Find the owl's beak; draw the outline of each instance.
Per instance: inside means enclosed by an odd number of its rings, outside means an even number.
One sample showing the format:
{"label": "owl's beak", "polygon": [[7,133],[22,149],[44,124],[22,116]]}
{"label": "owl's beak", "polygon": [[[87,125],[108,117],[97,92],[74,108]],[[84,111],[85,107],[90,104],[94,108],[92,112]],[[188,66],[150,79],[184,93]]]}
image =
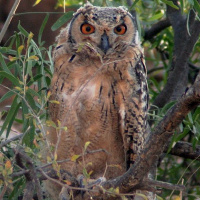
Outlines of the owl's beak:
{"label": "owl's beak", "polygon": [[100,47],[102,51],[106,54],[107,51],[110,47],[109,42],[109,38],[105,32],[104,33],[101,37],[101,42],[99,47]]}

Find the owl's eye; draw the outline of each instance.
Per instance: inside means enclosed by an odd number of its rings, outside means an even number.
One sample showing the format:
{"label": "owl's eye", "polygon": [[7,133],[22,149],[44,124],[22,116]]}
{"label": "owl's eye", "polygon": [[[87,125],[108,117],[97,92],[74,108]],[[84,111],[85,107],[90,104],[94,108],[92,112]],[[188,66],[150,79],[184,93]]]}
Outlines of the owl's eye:
{"label": "owl's eye", "polygon": [[120,25],[114,28],[114,32],[119,35],[121,35],[125,34],[125,33],[127,29],[125,25],[123,24]]}
{"label": "owl's eye", "polygon": [[84,34],[90,34],[94,33],[95,29],[91,24],[85,23],[86,24],[82,24],[81,27],[81,32]]}

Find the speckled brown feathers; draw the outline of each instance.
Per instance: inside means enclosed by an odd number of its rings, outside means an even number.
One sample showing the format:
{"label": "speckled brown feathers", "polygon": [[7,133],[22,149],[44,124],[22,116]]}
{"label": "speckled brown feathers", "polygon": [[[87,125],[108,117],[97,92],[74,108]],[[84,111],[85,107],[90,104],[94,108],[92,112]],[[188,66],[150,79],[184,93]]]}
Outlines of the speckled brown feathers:
{"label": "speckled brown feathers", "polygon": [[[86,6],[78,10],[67,28],[62,30],[60,35],[57,40],[58,44],[54,52],[55,69],[50,90],[51,92],[51,100],[55,100],[60,102],[60,104],[50,104],[49,109],[50,119],[56,123],[58,119],[61,123],[61,126],[66,126],[68,130],[56,130],[52,128],[49,131],[48,138],[51,144],[55,146],[55,150],[57,155],[57,160],[64,160],[83,153],[83,149],[86,142],[90,141],[87,151],[103,149],[105,151],[84,155],[84,161],[81,157],[75,162],[73,161],[63,162],[60,167],[69,171],[75,176],[83,172],[85,166],[88,172],[92,171],[91,178],[97,178],[103,176],[109,179],[122,175],[134,160],[137,154],[140,150],[145,140],[146,118],[148,106],[148,92],[146,80],[146,71],[143,59],[143,55],[139,44],[138,35],[136,28],[135,21],[127,11],[122,8],[105,8],[95,7],[88,3]],[[80,28],[83,23],[88,23],[95,27],[95,32],[85,35],[81,32]],[[122,35],[118,35],[113,31],[115,27],[119,26],[124,23],[126,27],[126,33]],[[107,39],[106,48],[102,44],[105,38]]]}

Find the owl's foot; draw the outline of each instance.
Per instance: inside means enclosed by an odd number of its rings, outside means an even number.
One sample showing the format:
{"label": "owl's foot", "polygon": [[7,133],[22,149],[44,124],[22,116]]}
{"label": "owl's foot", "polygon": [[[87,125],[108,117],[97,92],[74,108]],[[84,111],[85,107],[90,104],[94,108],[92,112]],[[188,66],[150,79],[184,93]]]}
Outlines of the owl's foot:
{"label": "owl's foot", "polygon": [[100,177],[97,179],[87,179],[87,181],[83,175],[79,175],[77,179],[81,188],[86,188],[91,189],[96,186],[99,185],[100,185],[107,180],[106,179],[105,177]]}
{"label": "owl's foot", "polygon": [[83,197],[85,194],[88,188],[90,190],[95,188],[96,186],[100,185],[107,180],[106,179],[105,177],[100,177],[97,179],[84,179],[86,178],[82,175],[79,175],[77,179],[79,183],[80,188],[84,188],[86,190],[81,190],[81,196]]}
{"label": "owl's foot", "polygon": [[[87,189],[89,190],[93,189],[97,186],[102,184],[102,183],[106,181],[106,178],[102,177],[100,177],[97,179],[84,179],[86,178],[82,175],[79,175],[77,178],[78,184],[79,182],[79,187],[82,189],[79,194],[83,197],[83,196],[85,197]],[[71,197],[70,192],[68,188],[64,186],[61,191],[59,195],[59,200],[71,200]]]}

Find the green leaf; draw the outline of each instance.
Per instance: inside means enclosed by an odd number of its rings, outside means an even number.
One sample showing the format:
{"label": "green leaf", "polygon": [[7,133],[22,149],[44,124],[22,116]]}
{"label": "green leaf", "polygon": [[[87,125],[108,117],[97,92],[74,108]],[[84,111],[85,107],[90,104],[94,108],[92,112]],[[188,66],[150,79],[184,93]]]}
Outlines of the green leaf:
{"label": "green leaf", "polygon": [[37,107],[35,103],[35,101],[32,96],[32,95],[29,94],[31,93],[26,93],[26,98],[29,104],[34,111],[37,111]]}
{"label": "green leaf", "polygon": [[194,8],[198,13],[200,16],[200,5],[197,0],[194,0]]}
{"label": "green leaf", "polygon": [[[3,71],[7,72],[8,74],[12,74],[7,66],[7,64],[6,64],[4,59],[1,53],[0,54],[0,60],[1,66]],[[1,69],[1,68],[0,67],[0,69]]]}
{"label": "green leaf", "polygon": [[19,29],[21,33],[27,37],[29,36],[29,34],[21,25],[19,20],[18,26],[18,30]]}
{"label": "green leaf", "polygon": [[191,124],[193,124],[193,120],[191,112],[188,113],[188,118]]}
{"label": "green leaf", "polygon": [[154,21],[159,19],[163,17],[164,14],[160,12],[161,13],[156,14],[153,16],[147,19],[147,21]]}
{"label": "green leaf", "polygon": [[194,0],[188,0],[189,4],[191,4],[193,7],[194,4]]}
{"label": "green leaf", "polygon": [[18,198],[23,192],[26,185],[24,179],[22,178],[20,179],[18,179],[18,180],[14,186],[14,188],[10,194],[8,199],[11,200],[17,200]]}
{"label": "green leaf", "polygon": [[39,31],[38,40],[39,46],[42,46],[42,41],[41,38],[42,40],[42,35],[47,22],[49,18],[49,12],[45,17]]}
{"label": "green leaf", "polygon": [[43,75],[41,74],[36,75],[34,78],[33,76],[33,80],[30,80],[27,84],[27,86],[30,86],[35,82],[40,79]]}
{"label": "green leaf", "polygon": [[40,95],[34,90],[30,88],[28,88],[28,90],[26,92],[32,95],[36,96],[40,98]]}
{"label": "green leaf", "polygon": [[19,104],[21,103],[17,103],[18,97],[17,95],[14,99],[10,109],[3,124],[1,128],[0,135],[1,136],[4,131],[9,123],[12,119],[15,114],[15,112],[16,114],[19,108]]}
{"label": "green leaf", "polygon": [[156,194],[156,198],[159,200],[165,200],[163,198],[157,195]]}
{"label": "green leaf", "polygon": [[52,127],[56,129],[57,128],[56,124],[52,121],[51,120],[47,120],[46,123],[46,124],[48,127]]}
{"label": "green leaf", "polygon": [[165,0],[161,0],[162,2],[178,10],[179,10],[179,7],[175,5],[172,1]]}
{"label": "green leaf", "polygon": [[89,179],[90,177],[90,175],[88,174],[86,169],[84,167],[83,170],[83,174],[85,178]]}
{"label": "green leaf", "polygon": [[135,0],[134,2],[129,9],[129,11],[131,11],[139,1],[140,0]]}
{"label": "green leaf", "polygon": [[74,12],[72,11],[70,11],[68,12],[62,16],[52,25],[51,30],[54,31],[61,27],[63,25],[72,18]]}
{"label": "green leaf", "polygon": [[8,124],[6,137],[8,137],[9,134],[12,127],[13,123],[15,120],[15,118],[17,114],[20,107],[20,104],[18,104],[16,108],[12,114],[13,114],[10,120],[9,119],[9,124]]}
{"label": "green leaf", "polygon": [[24,135],[22,142],[26,144],[28,147],[32,147],[33,146],[33,142],[35,134],[35,127],[33,123],[33,120],[29,120],[29,124],[30,128],[28,132]]}
{"label": "green leaf", "polygon": [[13,91],[8,91],[7,93],[3,95],[4,96],[0,99],[0,103],[9,98],[15,94]]}
{"label": "green leaf", "polygon": [[20,88],[20,85],[19,80],[12,75],[6,72],[2,71],[0,71],[0,76],[2,76],[10,80],[15,86],[19,86]]}
{"label": "green leaf", "polygon": [[190,130],[190,129],[186,127],[183,132],[184,133],[179,134],[176,138],[177,143],[179,141],[187,135]]}

